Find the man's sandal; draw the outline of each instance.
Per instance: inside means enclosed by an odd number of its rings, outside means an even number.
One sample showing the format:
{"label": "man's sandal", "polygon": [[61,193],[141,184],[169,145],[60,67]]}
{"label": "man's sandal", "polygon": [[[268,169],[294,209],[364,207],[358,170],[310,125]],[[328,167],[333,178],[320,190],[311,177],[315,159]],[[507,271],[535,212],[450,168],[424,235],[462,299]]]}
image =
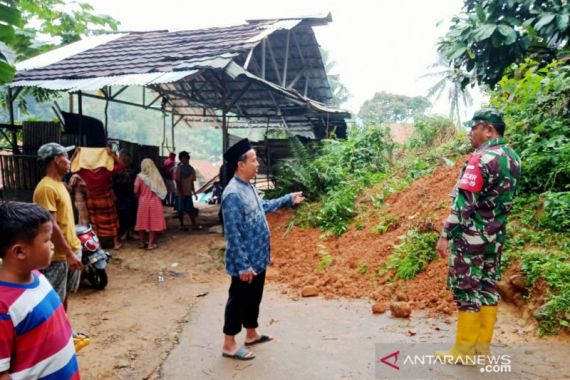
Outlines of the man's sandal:
{"label": "man's sandal", "polygon": [[250,346],[263,343],[268,342],[273,340],[273,337],[265,335],[261,335],[259,338],[253,341],[249,342],[246,341],[245,344],[246,346]]}
{"label": "man's sandal", "polygon": [[251,360],[255,358],[255,354],[251,351],[244,347],[240,347],[234,354],[222,353],[223,358],[224,357],[242,361]]}

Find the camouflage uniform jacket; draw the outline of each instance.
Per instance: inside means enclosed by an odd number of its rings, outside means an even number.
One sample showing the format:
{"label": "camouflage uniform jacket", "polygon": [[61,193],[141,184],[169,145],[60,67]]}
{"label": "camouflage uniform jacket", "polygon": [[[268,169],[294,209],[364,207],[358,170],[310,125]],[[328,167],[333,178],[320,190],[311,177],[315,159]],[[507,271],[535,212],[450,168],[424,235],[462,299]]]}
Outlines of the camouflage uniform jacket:
{"label": "camouflage uniform jacket", "polygon": [[488,141],[473,153],[462,169],[461,174],[452,194],[453,202],[450,214],[441,235],[449,240],[461,237],[464,241],[466,249],[472,253],[482,252],[488,243],[504,243],[507,216],[514,202],[516,187],[521,170],[521,160],[515,151],[507,145],[505,138],[497,138]]}

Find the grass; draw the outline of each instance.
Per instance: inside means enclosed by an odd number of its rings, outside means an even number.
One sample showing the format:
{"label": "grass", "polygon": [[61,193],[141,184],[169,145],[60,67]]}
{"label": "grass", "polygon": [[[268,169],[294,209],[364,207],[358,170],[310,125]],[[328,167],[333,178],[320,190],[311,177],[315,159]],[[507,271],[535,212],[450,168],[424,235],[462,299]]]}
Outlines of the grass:
{"label": "grass", "polygon": [[382,277],[391,270],[395,270],[395,275],[404,280],[409,280],[414,278],[417,274],[425,269],[437,256],[435,246],[440,235],[433,231],[424,231],[411,229],[404,237],[404,241],[401,245],[397,246],[393,253],[389,256],[387,261],[378,267],[375,277]]}
{"label": "grass", "polygon": [[331,254],[326,251],[326,247],[324,245],[320,244],[316,247],[318,247],[318,252],[321,257],[317,265],[316,271],[319,272],[323,272],[327,270],[333,262],[333,259]]}
{"label": "grass", "polygon": [[570,235],[566,232],[548,228],[544,228],[544,223],[540,214],[543,207],[537,197],[522,197],[517,200],[516,205],[513,209],[510,223],[508,227],[508,239],[502,261],[501,270],[505,269],[509,264],[515,262],[520,263],[520,268],[531,294],[528,300],[532,301],[532,291],[538,284],[543,282],[546,286],[545,301],[534,313],[534,317],[539,321],[538,335],[555,335],[562,329],[568,329],[570,325]]}
{"label": "grass", "polygon": [[372,227],[372,232],[376,234],[383,234],[389,231],[391,231],[395,229],[399,226],[399,218],[391,214],[387,214],[387,215],[382,216],[380,220],[380,223]]}
{"label": "grass", "polygon": [[366,275],[368,272],[368,267],[365,262],[360,261],[358,266],[357,271],[358,274],[362,276]]}

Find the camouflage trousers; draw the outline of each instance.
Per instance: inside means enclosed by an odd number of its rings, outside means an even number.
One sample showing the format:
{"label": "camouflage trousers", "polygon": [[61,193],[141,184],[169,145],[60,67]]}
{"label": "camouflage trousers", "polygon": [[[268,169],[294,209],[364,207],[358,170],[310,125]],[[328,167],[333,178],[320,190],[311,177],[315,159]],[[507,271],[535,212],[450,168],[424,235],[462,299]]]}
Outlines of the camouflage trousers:
{"label": "camouflage trousers", "polygon": [[451,290],[458,309],[462,311],[473,311],[478,312],[482,305],[489,306],[496,305],[501,299],[496,287],[496,281],[501,277],[499,272],[501,255],[504,245],[502,242],[487,243],[479,246],[475,250],[467,244],[460,236],[450,241],[451,254],[449,260],[448,286]]}

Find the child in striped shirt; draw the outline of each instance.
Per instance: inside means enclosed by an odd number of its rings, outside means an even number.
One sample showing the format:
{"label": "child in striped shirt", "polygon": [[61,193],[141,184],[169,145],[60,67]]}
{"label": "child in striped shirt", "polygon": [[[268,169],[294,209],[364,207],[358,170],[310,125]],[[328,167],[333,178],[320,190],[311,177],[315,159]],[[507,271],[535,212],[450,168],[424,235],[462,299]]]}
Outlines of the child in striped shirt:
{"label": "child in striped shirt", "polygon": [[53,245],[51,239],[53,227],[51,213],[36,204],[14,202],[0,203],[0,256],[2,263],[0,270],[0,380],[35,379],[80,379],[79,371],[70,324],[59,297],[48,281],[38,270],[47,267],[50,263],[53,252]]}

